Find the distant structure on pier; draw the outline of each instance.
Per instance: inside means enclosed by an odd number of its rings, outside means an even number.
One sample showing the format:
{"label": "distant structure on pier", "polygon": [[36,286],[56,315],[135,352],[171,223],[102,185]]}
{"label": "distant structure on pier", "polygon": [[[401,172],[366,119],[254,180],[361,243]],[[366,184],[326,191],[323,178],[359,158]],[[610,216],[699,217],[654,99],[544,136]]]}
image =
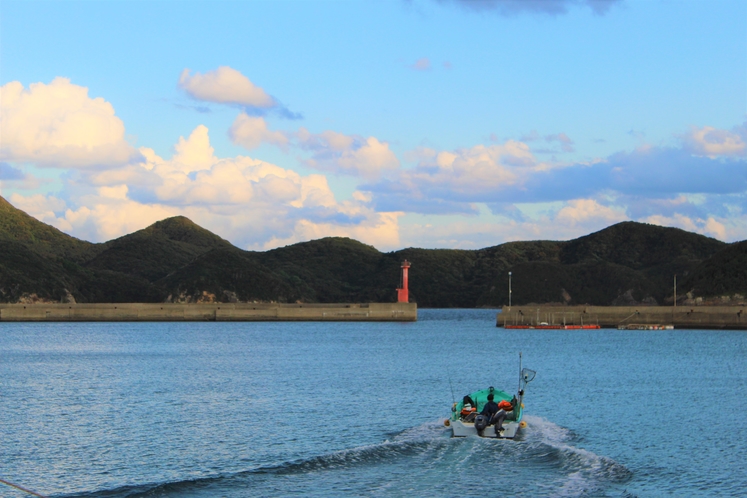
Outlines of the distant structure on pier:
{"label": "distant structure on pier", "polygon": [[398,303],[409,303],[408,276],[408,271],[410,267],[410,263],[406,260],[404,260],[401,267],[402,271],[401,280],[401,287],[397,288],[398,298]]}

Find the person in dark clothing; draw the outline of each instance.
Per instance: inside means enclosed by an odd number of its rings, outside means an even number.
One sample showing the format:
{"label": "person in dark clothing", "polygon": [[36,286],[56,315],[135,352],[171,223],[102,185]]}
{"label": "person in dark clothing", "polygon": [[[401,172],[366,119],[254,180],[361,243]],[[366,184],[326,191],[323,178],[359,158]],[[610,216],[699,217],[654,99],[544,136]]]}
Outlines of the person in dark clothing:
{"label": "person in dark clothing", "polygon": [[502,401],[501,403],[508,406],[500,407],[495,401],[492,393],[487,396],[488,402],[480,413],[488,418],[488,425],[495,425],[496,433],[504,430],[502,424],[509,414],[513,409],[513,402],[508,402]]}
{"label": "person in dark clothing", "polygon": [[488,418],[488,425],[492,424],[494,416],[499,412],[498,404],[494,402],[494,396],[491,392],[487,397],[488,401],[480,413]]}
{"label": "person in dark clothing", "polygon": [[497,433],[503,430],[502,424],[506,418],[510,415],[513,410],[516,403],[516,398],[514,397],[510,402],[504,401],[497,405],[499,409],[491,420],[491,423],[494,423],[496,432]]}

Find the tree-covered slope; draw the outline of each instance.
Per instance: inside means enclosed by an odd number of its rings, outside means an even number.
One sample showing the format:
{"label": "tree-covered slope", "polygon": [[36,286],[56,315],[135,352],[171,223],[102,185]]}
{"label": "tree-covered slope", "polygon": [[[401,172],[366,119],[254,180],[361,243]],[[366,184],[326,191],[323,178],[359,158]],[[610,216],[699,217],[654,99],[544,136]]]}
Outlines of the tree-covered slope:
{"label": "tree-covered slope", "polygon": [[689,290],[692,294],[706,298],[737,293],[747,296],[747,241],[742,241],[727,246],[712,257],[697,266],[694,270],[682,283],[682,288]]}
{"label": "tree-covered slope", "polygon": [[599,231],[568,242],[563,245],[560,256],[560,261],[565,264],[602,261],[625,266],[634,269],[645,269],[671,262],[674,257],[694,261],[703,261],[728,245],[721,241],[679,229],[633,222],[622,222]]}
{"label": "tree-covered slope", "polygon": [[18,242],[25,244],[34,252],[45,257],[59,257],[75,261],[83,261],[96,254],[99,245],[77,239],[51,226],[39,221],[13,206],[0,196],[0,239]]}
{"label": "tree-covered slope", "polygon": [[211,301],[230,302],[234,301],[249,302],[294,302],[300,299],[299,291],[290,279],[264,266],[253,253],[244,251],[234,247],[221,247],[210,250],[162,279],[157,284],[167,295],[166,300],[173,302],[188,302]]}
{"label": "tree-covered slope", "polygon": [[425,307],[455,307],[500,306],[508,303],[508,272],[512,273],[512,303],[517,304],[540,303],[593,304],[598,305],[671,302],[673,276],[678,274],[680,292],[703,297],[747,291],[747,242],[729,244],[682,230],[632,222],[621,223],[571,241],[535,241],[513,242],[477,250],[459,250],[410,248],[387,253],[348,238],[330,237],[262,252],[244,251],[183,217],[168,218],[139,231],[102,244],[92,244],[69,236],[25,214],[0,198],[0,300],[7,302],[40,299],[55,301],[74,299],[79,302],[239,301],[248,302],[393,302],[396,298],[396,289],[400,284],[400,265],[404,259],[410,260],[410,299]]}
{"label": "tree-covered slope", "polygon": [[186,265],[202,254],[217,248],[233,248],[230,243],[194,223],[186,217],[179,216],[160,221],[144,229],[105,243],[105,248],[96,256],[84,265],[89,268],[114,271],[141,277],[153,282]]}

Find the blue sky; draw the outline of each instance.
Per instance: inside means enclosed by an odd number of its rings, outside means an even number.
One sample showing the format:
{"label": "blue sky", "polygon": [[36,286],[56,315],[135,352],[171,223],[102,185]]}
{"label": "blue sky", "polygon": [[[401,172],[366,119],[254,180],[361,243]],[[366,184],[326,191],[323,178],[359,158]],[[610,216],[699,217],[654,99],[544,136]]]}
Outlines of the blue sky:
{"label": "blue sky", "polygon": [[182,214],[245,249],[265,249],[326,236],[348,236],[387,251],[404,247],[480,248],[512,240],[571,239],[627,219],[676,227],[730,241],[747,239],[747,3],[735,1],[603,0],[450,0],[218,2],[134,1],[110,2],[4,2],[0,3],[0,194],[16,206],[76,237],[100,242],[137,230],[165,217]]}

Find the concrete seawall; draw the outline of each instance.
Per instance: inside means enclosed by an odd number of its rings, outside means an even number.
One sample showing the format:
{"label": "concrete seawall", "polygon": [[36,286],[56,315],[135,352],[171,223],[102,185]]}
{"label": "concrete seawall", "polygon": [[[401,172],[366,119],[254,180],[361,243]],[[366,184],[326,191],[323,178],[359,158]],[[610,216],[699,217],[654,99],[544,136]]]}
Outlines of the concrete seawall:
{"label": "concrete seawall", "polygon": [[0,304],[0,322],[79,321],[417,321],[417,305],[413,303],[318,304],[269,304],[247,303],[179,304],[164,303],[60,304]]}
{"label": "concrete seawall", "polygon": [[503,307],[501,312],[497,317],[497,326],[502,327],[507,324],[512,325],[535,325],[544,322],[553,325],[570,325],[597,324],[604,328],[616,328],[621,325],[672,325],[676,328],[699,329],[747,329],[747,306],[702,306],[698,307],[676,306],[642,306],[638,307],[630,306],[615,307],[595,306],[553,306],[530,305],[524,306]]}

